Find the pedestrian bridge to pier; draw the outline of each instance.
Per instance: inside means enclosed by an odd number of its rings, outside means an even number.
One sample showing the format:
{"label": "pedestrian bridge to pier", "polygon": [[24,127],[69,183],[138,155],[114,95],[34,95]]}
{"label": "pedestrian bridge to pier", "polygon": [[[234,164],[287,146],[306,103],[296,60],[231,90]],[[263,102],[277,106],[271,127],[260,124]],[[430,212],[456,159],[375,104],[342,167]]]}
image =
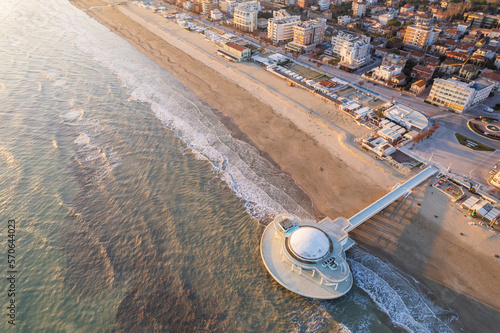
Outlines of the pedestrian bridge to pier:
{"label": "pedestrian bridge to pier", "polygon": [[395,201],[401,197],[409,194],[411,190],[433,175],[437,173],[438,169],[431,167],[427,167],[427,168],[398,187],[386,195],[356,214],[349,219],[349,224],[345,231],[347,232],[351,231],[364,222],[372,217]]}

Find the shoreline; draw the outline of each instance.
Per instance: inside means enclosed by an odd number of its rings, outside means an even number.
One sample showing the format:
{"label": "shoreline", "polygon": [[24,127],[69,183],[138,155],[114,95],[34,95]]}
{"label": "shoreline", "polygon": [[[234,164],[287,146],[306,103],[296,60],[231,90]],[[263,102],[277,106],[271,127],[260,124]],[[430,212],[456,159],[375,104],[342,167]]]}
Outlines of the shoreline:
{"label": "shoreline", "polygon": [[[84,12],[117,34],[174,76],[198,97],[214,107],[219,118],[234,136],[254,146],[269,161],[296,180],[297,184],[313,201],[312,212],[316,218],[350,216],[387,192],[398,179],[392,175],[380,172],[380,168],[373,165],[362,165],[366,160],[347,147],[345,141],[349,133],[322,128],[326,125],[316,123],[299,108],[307,108],[306,103],[299,105],[292,99],[286,100],[287,106],[279,98],[288,87],[266,72],[257,72],[246,82],[236,84],[228,76],[241,77],[241,69],[229,63],[217,65],[228,71],[229,75],[222,75],[206,62],[216,62],[207,55],[202,60],[186,54],[171,40],[167,41],[123,13],[121,8],[111,7],[95,8]],[[454,222],[460,219],[460,225],[473,242],[491,241],[490,248],[495,246],[494,240],[484,240],[484,234],[477,229],[470,233],[465,218],[461,217],[466,211],[459,212],[441,193],[428,193],[429,187],[427,183],[418,188],[407,199],[399,200],[351,233],[361,248],[368,250],[418,279],[460,314],[460,320],[456,325],[464,324],[469,330],[478,329],[487,331],[500,325],[498,300],[494,300],[492,295],[500,295],[500,287],[495,287],[493,282],[500,276],[499,262],[487,251],[472,251],[454,229]],[[108,3],[100,0],[75,0],[70,2],[80,9]],[[296,93],[302,97],[308,95],[307,104],[322,107],[315,96]],[[348,127],[348,121],[338,116],[339,122]],[[291,119],[306,123],[301,128]],[[248,70],[259,71],[256,66],[248,66]],[[314,136],[313,130],[324,132]],[[482,272],[480,278],[474,275],[478,272]],[[287,107],[299,110],[282,110]],[[249,115],[248,109],[256,111]],[[253,83],[255,87],[244,86]],[[383,175],[382,180],[374,178]],[[199,47],[198,52],[205,52]],[[480,295],[475,296],[470,290]]]}
{"label": "shoreline", "polygon": [[[373,201],[384,195],[399,180],[390,172],[381,172],[381,166],[375,166],[367,157],[362,164],[357,154],[341,140],[347,137],[344,131],[339,134],[324,124],[318,124],[306,110],[315,108],[332,109],[329,105],[306,91],[292,91],[304,102],[299,105],[294,98],[280,99],[275,95],[283,96],[283,91],[290,89],[285,82],[253,65],[245,69],[256,73],[255,77],[251,77],[233,64],[223,63],[218,58],[202,57],[201,51],[195,49],[188,55],[177,47],[187,47],[187,45],[172,45],[172,36],[157,30],[159,37],[122,13],[122,6],[112,7],[96,8],[87,12],[149,57],[175,77],[199,98],[215,108],[234,123],[234,129],[245,134],[250,139],[249,143],[280,167],[282,171],[291,176],[314,203],[316,219],[325,216],[334,218],[338,216],[350,216],[365,207],[367,200]],[[354,124],[348,116],[340,115],[343,126],[350,126],[359,131],[359,126]],[[365,198],[358,196],[360,192],[365,192]],[[177,24],[170,24],[184,32]],[[110,19],[108,15],[113,15],[113,23]],[[195,37],[203,38],[196,33]]]}

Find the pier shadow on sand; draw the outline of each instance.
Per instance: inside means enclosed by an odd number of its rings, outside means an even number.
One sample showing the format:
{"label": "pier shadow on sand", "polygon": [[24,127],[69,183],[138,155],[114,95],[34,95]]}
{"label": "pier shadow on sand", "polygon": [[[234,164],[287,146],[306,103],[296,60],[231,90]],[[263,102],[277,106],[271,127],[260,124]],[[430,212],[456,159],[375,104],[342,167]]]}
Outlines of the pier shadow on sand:
{"label": "pier shadow on sand", "polygon": [[[500,290],[496,282],[500,276],[500,269],[496,257],[488,257],[474,249],[466,240],[457,239],[459,232],[469,227],[463,216],[465,212],[459,212],[444,194],[430,186],[432,179],[415,189],[410,196],[398,200],[354,230],[350,234],[360,247],[383,258],[418,280],[432,291],[438,303],[443,302],[458,313],[459,319],[451,323],[451,327],[456,331],[481,332],[495,332],[500,325],[500,308],[498,298],[494,299],[493,295],[500,295]],[[457,228],[456,234],[452,234],[442,227],[444,218],[456,220]]]}

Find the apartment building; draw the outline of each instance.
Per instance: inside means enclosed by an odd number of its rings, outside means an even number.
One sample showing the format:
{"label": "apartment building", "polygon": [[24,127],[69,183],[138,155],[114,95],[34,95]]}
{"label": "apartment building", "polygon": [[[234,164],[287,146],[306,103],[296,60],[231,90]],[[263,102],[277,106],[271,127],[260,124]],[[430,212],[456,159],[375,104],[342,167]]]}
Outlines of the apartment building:
{"label": "apartment building", "polygon": [[365,3],[361,1],[354,1],[352,4],[353,15],[359,17],[361,17],[365,15],[366,9],[366,3]]}
{"label": "apartment building", "polygon": [[228,0],[224,1],[219,1],[219,10],[225,13],[232,17],[234,15],[234,11],[236,7],[237,7],[239,3],[237,1],[233,0]]}
{"label": "apartment building", "polygon": [[472,105],[480,102],[487,98],[495,86],[495,83],[487,79],[482,78],[472,81],[455,77],[447,80],[441,79],[435,79],[428,100],[434,103],[448,107],[449,107],[459,112],[463,112]]}
{"label": "apartment building", "polygon": [[409,46],[412,46],[417,48],[422,49],[427,46],[433,45],[437,40],[438,34],[439,36],[439,31],[435,30],[433,26],[426,25],[420,24],[415,25],[407,26],[404,38],[403,43]]}
{"label": "apartment building", "polygon": [[345,26],[350,23],[352,22],[351,17],[347,15],[343,16],[340,16],[337,18],[339,26],[340,25],[341,25]]}
{"label": "apartment building", "polygon": [[215,10],[218,6],[218,2],[217,2],[213,0],[202,0],[202,13],[206,15],[209,15],[214,8]]}
{"label": "apartment building", "polygon": [[254,32],[257,28],[257,16],[260,9],[260,3],[258,2],[253,1],[249,2],[239,3],[234,10],[234,14],[233,21],[235,27],[240,30],[248,32]]}
{"label": "apartment building", "polygon": [[330,1],[328,0],[318,0],[318,4],[320,11],[325,11],[329,9],[330,5]]}
{"label": "apartment building", "polygon": [[390,66],[395,65],[393,66],[398,66],[404,68],[406,64],[407,60],[407,58],[397,54],[392,53],[388,53],[384,58],[382,62],[382,65]]}
{"label": "apartment building", "polygon": [[376,68],[375,67],[372,77],[379,80],[388,81],[394,76],[399,75],[402,71],[402,67],[391,65],[382,65]]}
{"label": "apartment building", "polygon": [[274,44],[282,42],[286,42],[292,40],[294,35],[294,26],[295,26],[301,23],[300,16],[292,16],[283,9],[273,13],[273,18],[269,19],[267,28],[268,30],[268,38],[272,40]]}
{"label": "apartment building", "polygon": [[318,18],[318,19],[301,22],[293,27],[294,30],[293,41],[288,44],[290,50],[304,50],[308,51],[314,48],[319,43],[323,42],[324,38],[324,34],[326,26],[326,19]]}
{"label": "apartment building", "polygon": [[332,53],[341,58],[341,65],[354,70],[366,64],[371,60],[370,51],[370,37],[343,31],[339,31],[337,35],[333,36],[331,41],[332,45]]}

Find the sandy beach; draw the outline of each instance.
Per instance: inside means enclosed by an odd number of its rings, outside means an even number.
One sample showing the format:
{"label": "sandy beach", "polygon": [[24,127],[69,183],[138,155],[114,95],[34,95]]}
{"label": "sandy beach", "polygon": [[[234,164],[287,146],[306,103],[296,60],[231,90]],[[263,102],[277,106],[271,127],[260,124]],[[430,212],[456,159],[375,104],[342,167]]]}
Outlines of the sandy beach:
{"label": "sandy beach", "polygon": [[[352,137],[366,134],[366,129],[358,126],[348,117],[306,91],[290,87],[282,80],[251,64],[236,64],[224,62],[215,56],[216,47],[205,41],[201,35],[188,32],[176,24],[165,20],[149,11],[143,10],[148,21],[128,10],[126,5],[90,8],[109,4],[104,0],[76,0],[71,2],[124,39],[174,76],[197,96],[216,109],[222,122],[231,130],[234,136],[251,144],[259,150],[263,156],[292,177],[314,204],[310,211],[318,218],[344,216],[349,217],[383,195],[404,178],[361,152],[352,142]],[[470,226],[466,213],[450,202],[446,195],[429,186],[429,182],[414,191],[408,198],[399,200],[353,232],[353,237],[360,246],[386,259],[427,286],[441,299],[459,313],[460,319],[455,328],[470,332],[493,332],[500,323],[500,287],[496,282],[500,277],[500,260],[492,255],[500,254],[499,237],[478,226]]]}

